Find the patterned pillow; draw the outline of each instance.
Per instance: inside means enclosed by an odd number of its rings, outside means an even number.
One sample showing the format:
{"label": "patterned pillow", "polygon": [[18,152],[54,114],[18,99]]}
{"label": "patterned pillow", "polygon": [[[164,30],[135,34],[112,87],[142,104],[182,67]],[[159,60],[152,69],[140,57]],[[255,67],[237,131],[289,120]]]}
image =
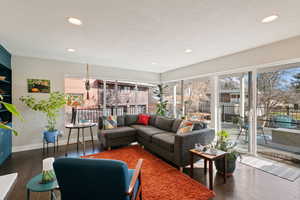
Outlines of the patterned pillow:
{"label": "patterned pillow", "polygon": [[113,115],[105,117],[104,116],[103,124],[103,128],[106,130],[110,129],[117,128],[117,116],[111,116]]}
{"label": "patterned pillow", "polygon": [[184,134],[189,132],[193,130],[193,122],[185,120],[183,120],[180,125],[176,133],[177,134]]}

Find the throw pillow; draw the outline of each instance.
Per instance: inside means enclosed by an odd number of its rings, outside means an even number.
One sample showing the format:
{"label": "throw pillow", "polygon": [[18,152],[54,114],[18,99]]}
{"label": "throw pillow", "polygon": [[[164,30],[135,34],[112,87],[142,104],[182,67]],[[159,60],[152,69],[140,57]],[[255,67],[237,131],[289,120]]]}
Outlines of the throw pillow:
{"label": "throw pillow", "polygon": [[183,120],[180,125],[178,129],[176,134],[184,134],[189,132],[192,131],[193,127],[193,122],[185,120]]}
{"label": "throw pillow", "polygon": [[105,130],[112,129],[117,127],[117,116],[109,116],[105,117],[103,122],[103,126]]}
{"label": "throw pillow", "polygon": [[141,114],[138,116],[138,121],[137,122],[138,124],[142,124],[146,126],[150,123],[149,122],[150,116],[149,115]]}

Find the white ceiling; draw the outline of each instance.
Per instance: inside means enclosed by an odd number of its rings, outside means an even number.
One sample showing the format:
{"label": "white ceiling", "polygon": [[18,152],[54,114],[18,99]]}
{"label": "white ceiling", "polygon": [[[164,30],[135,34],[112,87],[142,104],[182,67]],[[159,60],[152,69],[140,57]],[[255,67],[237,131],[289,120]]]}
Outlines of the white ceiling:
{"label": "white ceiling", "polygon": [[[105,0],[52,0],[48,1],[42,0],[0,0],[1,5],[0,24],[0,42],[14,54],[19,55],[55,59],[131,69],[155,72],[162,72],[191,64],[241,51],[298,35],[300,35],[300,0],[294,0]],[[262,24],[260,19],[275,13],[281,16],[275,23]],[[66,18],[70,16],[80,18],[84,24],[80,27],[68,24]],[[76,48],[76,53],[67,52],[66,48]],[[193,49],[192,53],[183,53],[186,48]],[[157,65],[151,65],[153,61]]]}

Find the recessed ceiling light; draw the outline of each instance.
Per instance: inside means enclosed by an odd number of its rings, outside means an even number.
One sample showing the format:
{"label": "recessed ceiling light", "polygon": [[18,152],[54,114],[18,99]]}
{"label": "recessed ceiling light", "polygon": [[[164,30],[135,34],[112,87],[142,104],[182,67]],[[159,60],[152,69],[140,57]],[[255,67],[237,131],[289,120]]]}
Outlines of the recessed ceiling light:
{"label": "recessed ceiling light", "polygon": [[74,25],[80,26],[81,24],[82,26],[82,21],[80,19],[72,17],[69,17],[68,20],[68,22]]}
{"label": "recessed ceiling light", "polygon": [[153,65],[154,65],[158,64],[155,62],[150,63]]}
{"label": "recessed ceiling light", "polygon": [[278,19],[279,16],[277,15],[270,15],[270,16],[263,18],[261,22],[264,23],[269,23],[275,21],[277,19]]}
{"label": "recessed ceiling light", "polygon": [[185,49],[185,53],[191,53],[193,51],[190,49]]}
{"label": "recessed ceiling light", "polygon": [[70,52],[75,52],[76,50],[72,48],[68,48],[67,51]]}

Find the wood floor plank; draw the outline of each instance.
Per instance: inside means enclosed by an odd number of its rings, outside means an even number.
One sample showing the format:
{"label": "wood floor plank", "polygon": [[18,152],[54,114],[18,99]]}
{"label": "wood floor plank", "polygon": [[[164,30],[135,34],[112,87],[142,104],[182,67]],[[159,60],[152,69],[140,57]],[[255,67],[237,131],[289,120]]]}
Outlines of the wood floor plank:
{"label": "wood floor plank", "polygon": [[[238,163],[237,162],[237,167],[233,177],[229,177],[226,184],[223,183],[223,177],[217,174],[214,175],[214,190],[217,196],[212,200],[272,200],[276,199],[295,200],[300,200],[300,179],[298,178],[294,183],[254,168]],[[0,166],[0,175],[16,172],[19,174],[17,182],[9,200],[21,200],[26,198],[26,183],[35,175],[41,172],[42,164],[42,160],[47,157],[42,155],[41,149],[15,153],[4,164]],[[203,175],[203,168],[194,168],[194,178],[202,184],[207,185],[208,183],[208,176]],[[49,200],[49,193],[31,193],[32,200]],[[76,151],[76,145],[70,145],[69,157],[77,157],[83,154],[82,152],[78,153]],[[49,156],[59,157],[64,156],[64,147],[60,147],[60,152],[53,156],[52,149],[50,151]],[[90,154],[93,153],[90,143],[86,148],[86,154]],[[184,169],[184,173],[190,174],[188,168]],[[96,148],[94,153],[100,152],[101,149]]]}

